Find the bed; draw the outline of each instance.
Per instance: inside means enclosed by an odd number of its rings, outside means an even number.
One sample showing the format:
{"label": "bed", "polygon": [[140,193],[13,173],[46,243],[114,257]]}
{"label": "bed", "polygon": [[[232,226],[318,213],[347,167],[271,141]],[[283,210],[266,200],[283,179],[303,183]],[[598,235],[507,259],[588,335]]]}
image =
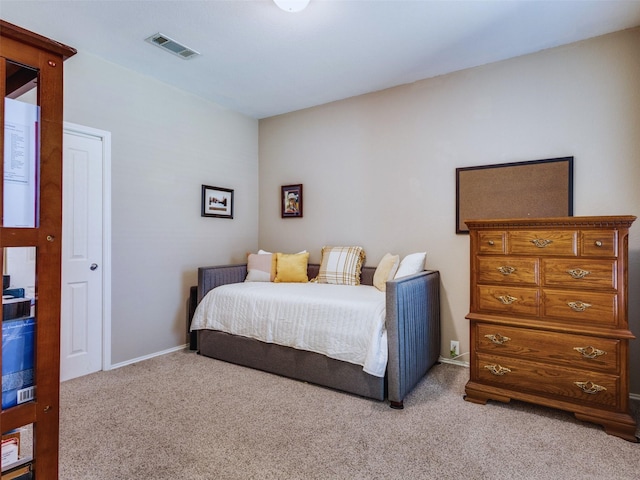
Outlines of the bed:
{"label": "bed", "polygon": [[[386,372],[381,376],[373,375],[364,371],[362,366],[317,353],[261,341],[242,335],[236,335],[212,329],[198,329],[198,348],[201,355],[261,370],[378,400],[388,399],[391,408],[403,408],[404,398],[438,360],[440,352],[439,271],[424,271],[419,273],[387,282],[383,300],[387,350]],[[202,267],[198,271],[198,303],[212,289],[224,285],[243,282],[247,276],[247,264]],[[373,285],[374,267],[362,267],[360,282],[364,285]],[[310,263],[306,269],[309,279],[317,276],[320,266]]]}

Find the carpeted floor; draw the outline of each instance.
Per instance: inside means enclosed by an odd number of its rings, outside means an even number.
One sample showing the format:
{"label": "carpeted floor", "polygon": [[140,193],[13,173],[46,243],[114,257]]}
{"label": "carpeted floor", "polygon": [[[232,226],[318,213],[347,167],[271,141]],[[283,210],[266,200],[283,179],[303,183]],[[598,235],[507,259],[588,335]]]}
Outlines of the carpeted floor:
{"label": "carpeted floor", "polygon": [[[569,413],[520,403],[476,405],[462,399],[469,371],[464,367],[444,364],[435,366],[405,401],[405,410],[391,410],[386,403],[373,401],[203,357],[187,351],[173,353],[108,372],[101,372],[65,382],[61,385],[61,425],[60,480],[179,479],[491,479],[640,479],[640,446],[606,434],[600,426],[578,421]],[[632,402],[635,416],[640,421],[639,402]]]}

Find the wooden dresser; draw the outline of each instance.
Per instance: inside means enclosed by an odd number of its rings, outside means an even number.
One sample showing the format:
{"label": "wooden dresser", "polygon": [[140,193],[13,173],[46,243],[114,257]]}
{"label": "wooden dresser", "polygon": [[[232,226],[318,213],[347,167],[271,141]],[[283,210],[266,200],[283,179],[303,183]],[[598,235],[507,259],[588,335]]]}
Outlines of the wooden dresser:
{"label": "wooden dresser", "polygon": [[636,216],[599,216],[531,219],[475,220],[465,222],[470,229],[471,263],[470,323],[471,360],[470,379],[466,386],[466,401],[483,404],[490,399],[506,402],[515,399],[570,411],[579,419],[599,423],[610,434],[635,442],[636,423],[629,413],[629,385],[628,346],[634,336],[628,327],[627,306],[628,231]]}

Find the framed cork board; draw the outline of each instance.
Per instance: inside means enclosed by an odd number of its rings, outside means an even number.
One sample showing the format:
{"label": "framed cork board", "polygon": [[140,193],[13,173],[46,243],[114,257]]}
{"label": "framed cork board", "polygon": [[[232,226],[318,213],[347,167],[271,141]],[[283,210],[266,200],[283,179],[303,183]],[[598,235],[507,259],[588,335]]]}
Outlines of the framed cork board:
{"label": "framed cork board", "polygon": [[464,221],[468,219],[487,219],[539,217],[560,217],[573,215],[573,157],[558,158],[462,168],[456,168],[456,233],[469,233]]}

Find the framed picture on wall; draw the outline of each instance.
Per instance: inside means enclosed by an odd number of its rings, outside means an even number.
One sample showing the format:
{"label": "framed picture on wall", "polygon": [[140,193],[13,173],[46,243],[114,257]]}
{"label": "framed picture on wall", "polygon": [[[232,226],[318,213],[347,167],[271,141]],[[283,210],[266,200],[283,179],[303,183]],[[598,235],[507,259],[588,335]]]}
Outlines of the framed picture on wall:
{"label": "framed picture on wall", "polygon": [[234,190],[206,185],[202,185],[201,216],[206,217],[233,218]]}
{"label": "framed picture on wall", "polygon": [[281,209],[281,218],[301,218],[303,215],[303,184],[298,184],[296,185],[287,185],[281,187],[281,195],[280,199]]}

